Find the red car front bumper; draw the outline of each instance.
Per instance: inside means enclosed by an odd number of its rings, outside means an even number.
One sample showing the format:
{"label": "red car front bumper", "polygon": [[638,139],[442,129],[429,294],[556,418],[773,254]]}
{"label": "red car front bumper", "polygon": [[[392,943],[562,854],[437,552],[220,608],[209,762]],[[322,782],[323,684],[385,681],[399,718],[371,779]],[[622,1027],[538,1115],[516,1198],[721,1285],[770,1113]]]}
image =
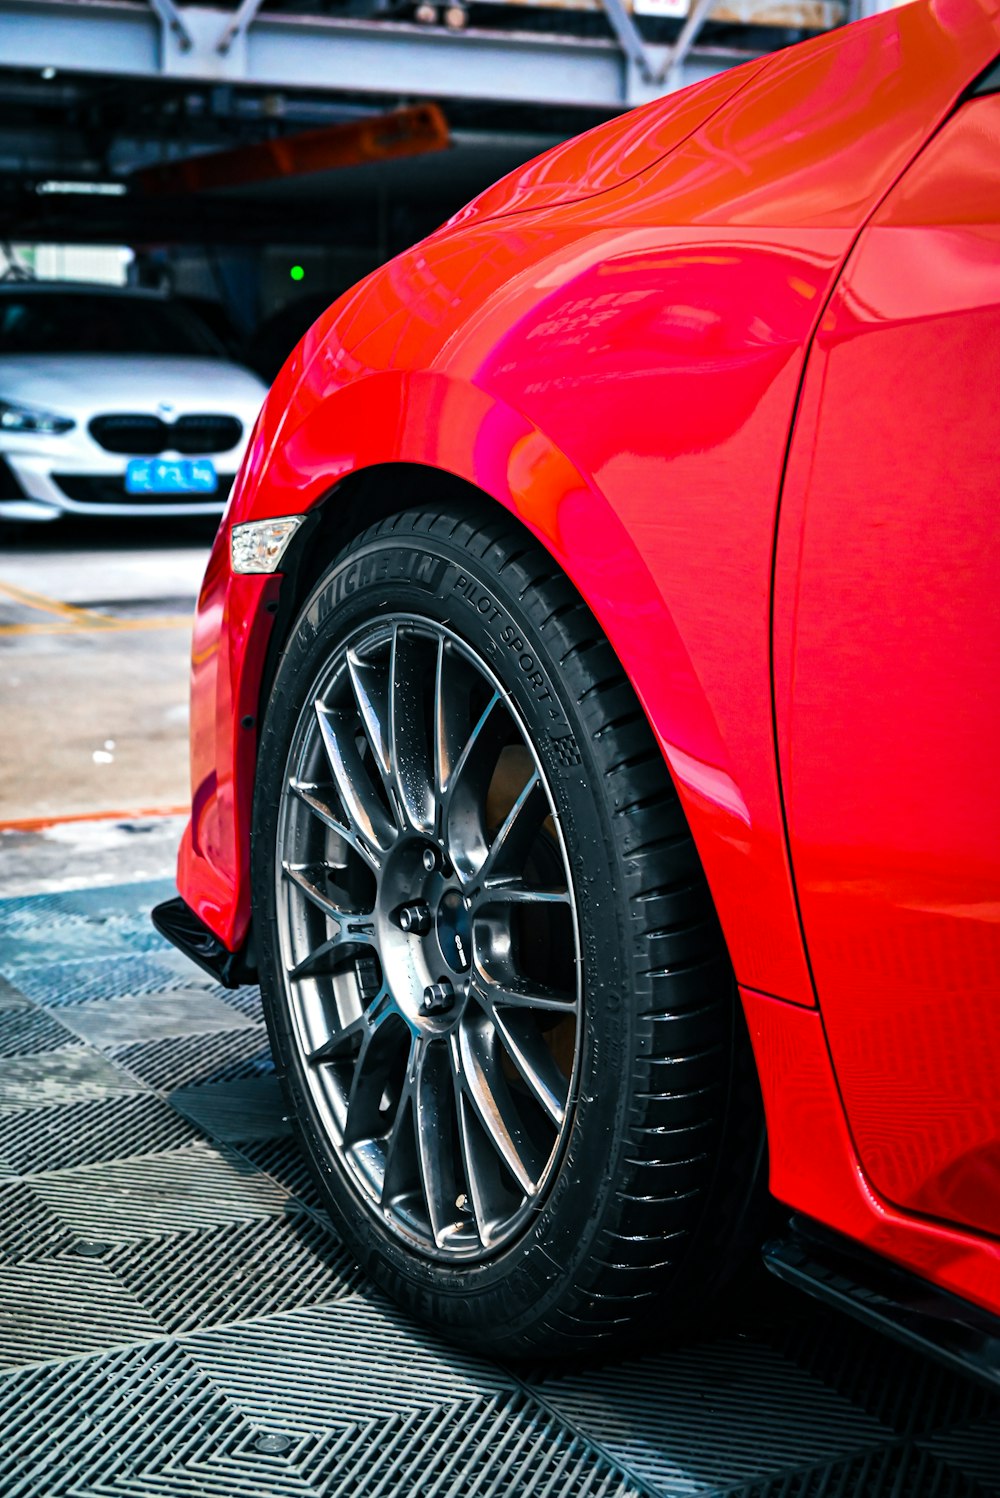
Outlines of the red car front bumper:
{"label": "red car front bumper", "polygon": [[193,811],[182,840],[178,863],[178,887],[185,902],[231,952],[245,942],[250,920],[249,869],[250,826],[261,684],[282,580],[281,575],[239,575],[232,572],[229,555],[229,523],[224,523],[217,535],[198,602],[192,648],[190,761]]}

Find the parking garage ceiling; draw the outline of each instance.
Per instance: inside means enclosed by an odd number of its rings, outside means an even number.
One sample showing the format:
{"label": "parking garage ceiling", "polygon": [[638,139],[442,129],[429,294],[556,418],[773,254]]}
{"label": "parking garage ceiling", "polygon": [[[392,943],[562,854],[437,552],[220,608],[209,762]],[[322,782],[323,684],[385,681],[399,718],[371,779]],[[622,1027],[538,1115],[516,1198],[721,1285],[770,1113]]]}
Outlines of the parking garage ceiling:
{"label": "parking garage ceiling", "polygon": [[[403,9],[399,0],[248,0],[224,10],[169,0],[0,0],[0,236],[28,242],[265,244],[269,242],[364,244],[411,240],[430,230],[482,187],[557,141],[600,122],[640,97],[671,90],[799,34],[780,29],[712,23],[686,40],[681,20],[643,22],[650,55],[629,54],[597,0],[570,0],[577,8],[461,3],[462,29],[415,24],[416,0]],[[148,192],[149,167],[294,138],[302,133],[358,123],[425,101],[437,103],[448,136],[444,148],[348,161],[341,152],[334,166],[265,179],[173,192]],[[806,4],[828,25],[836,0],[798,0],[785,10],[793,22]],[[706,13],[724,0],[693,0]],[[684,47],[673,65],[666,47]]]}
{"label": "parking garage ceiling", "polygon": [[368,243],[376,220],[395,205],[406,203],[425,233],[484,186],[566,136],[607,117],[608,111],[561,111],[542,122],[528,112],[457,103],[445,110],[446,140],[443,148],[338,166],[204,190],[151,193],[143,184],[143,172],[157,165],[298,138],[301,133],[382,118],[405,101],[391,96],[376,103],[211,86],[139,83],[130,79],[64,75],[46,79],[23,71],[0,73],[0,215],[5,239],[33,241],[105,243],[163,242],[268,243],[276,238],[304,243]]}

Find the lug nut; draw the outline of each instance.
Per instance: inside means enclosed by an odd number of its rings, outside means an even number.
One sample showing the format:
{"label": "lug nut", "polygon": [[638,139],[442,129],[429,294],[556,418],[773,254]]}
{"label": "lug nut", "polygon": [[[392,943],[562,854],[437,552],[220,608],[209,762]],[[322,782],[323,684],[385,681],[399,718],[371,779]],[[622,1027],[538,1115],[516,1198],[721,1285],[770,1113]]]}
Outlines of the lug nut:
{"label": "lug nut", "polygon": [[445,978],[438,982],[425,987],[421,1008],[421,1012],[427,1015],[446,1012],[452,1007],[455,997],[455,991],[451,982]]}
{"label": "lug nut", "polygon": [[403,905],[397,913],[397,920],[400,927],[403,931],[411,934],[424,935],[431,927],[431,913],[428,905],[422,901],[411,904]]}
{"label": "lug nut", "polygon": [[422,856],[422,862],[424,870],[428,873],[433,873],[438,865],[438,858],[434,849],[428,846],[424,850]]}

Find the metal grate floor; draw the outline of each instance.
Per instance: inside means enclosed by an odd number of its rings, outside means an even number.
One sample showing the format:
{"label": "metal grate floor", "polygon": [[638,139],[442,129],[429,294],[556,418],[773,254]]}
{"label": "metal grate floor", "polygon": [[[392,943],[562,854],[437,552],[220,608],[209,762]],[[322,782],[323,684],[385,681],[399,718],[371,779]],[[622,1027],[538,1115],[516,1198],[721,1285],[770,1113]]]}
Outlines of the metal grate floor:
{"label": "metal grate floor", "polygon": [[158,941],[148,923],[148,908],[171,892],[166,882],[0,900],[0,1495],[12,1498],[282,1498],[287,1495],[609,1498],[722,1494],[759,1498],[979,1498],[1000,1493],[1000,1399],[768,1281],[739,1324],[664,1353],[600,1369],[507,1368],[461,1353],[410,1321],[364,1282],[315,1198],[284,1119],[255,990],[227,993]]}

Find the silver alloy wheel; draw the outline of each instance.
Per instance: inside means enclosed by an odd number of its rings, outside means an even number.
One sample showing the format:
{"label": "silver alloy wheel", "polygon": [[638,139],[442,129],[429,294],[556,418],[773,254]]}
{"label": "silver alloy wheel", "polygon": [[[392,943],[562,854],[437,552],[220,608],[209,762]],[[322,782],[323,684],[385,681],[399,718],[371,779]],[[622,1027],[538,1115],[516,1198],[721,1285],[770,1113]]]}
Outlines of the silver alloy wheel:
{"label": "silver alloy wheel", "polygon": [[292,738],[277,829],[277,908],[285,995],[306,1082],[323,1129],[358,1195],[395,1234],[433,1259],[485,1259],[522,1232],[538,1208],[564,1144],[573,1107],[583,1023],[578,922],[567,852],[546,777],[520,716],[485,662],[447,628],[411,615],[393,615],[368,623],[337,648],[309,692]]}

